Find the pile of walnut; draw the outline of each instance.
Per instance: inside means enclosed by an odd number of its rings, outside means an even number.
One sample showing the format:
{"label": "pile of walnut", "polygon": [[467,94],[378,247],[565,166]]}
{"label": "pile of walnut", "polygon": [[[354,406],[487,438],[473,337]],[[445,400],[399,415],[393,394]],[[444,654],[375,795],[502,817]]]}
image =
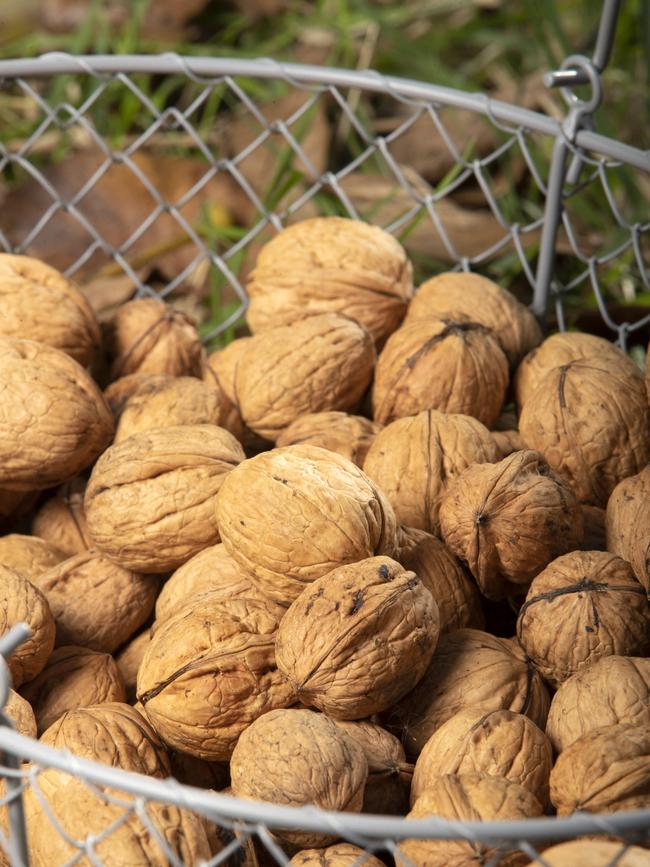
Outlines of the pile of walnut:
{"label": "pile of walnut", "polygon": [[[578,332],[543,337],[533,316],[515,297],[484,277],[463,273],[439,273],[414,292],[411,266],[400,244],[380,229],[335,217],[294,224],[264,246],[248,283],[251,334],[207,356],[192,320],[153,297],[126,302],[101,328],[81,291],[47,265],[26,257],[0,255],[0,633],[25,620],[32,634],[9,661],[14,687],[7,710],[20,732],[116,767],[276,804],[459,820],[517,819],[582,811],[601,813],[650,807],[650,413],[643,374],[629,357],[604,339]],[[199,864],[232,843],[232,835],[185,809],[150,807],[148,828],[135,813],[120,824],[120,808],[68,775],[49,768],[25,796],[32,863],[49,867],[75,855],[69,840],[116,829],[96,844],[96,854],[116,864],[167,864],[160,839],[186,864]],[[297,866],[358,864],[359,849],[322,831],[276,830],[275,842]],[[489,845],[411,839],[398,844],[405,864],[461,867],[497,857]],[[544,864],[601,864],[612,858],[611,839],[589,839],[549,848]],[[236,864],[266,863],[250,838]],[[502,863],[528,864],[530,856],[509,850]],[[379,850],[365,864],[394,863]],[[52,828],[53,815],[69,838]]]}

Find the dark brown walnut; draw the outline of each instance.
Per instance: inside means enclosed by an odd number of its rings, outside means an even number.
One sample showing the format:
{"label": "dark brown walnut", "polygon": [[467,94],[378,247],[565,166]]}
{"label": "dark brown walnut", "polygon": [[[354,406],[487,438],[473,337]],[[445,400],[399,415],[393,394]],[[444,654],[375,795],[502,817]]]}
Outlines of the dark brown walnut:
{"label": "dark brown walnut", "polygon": [[637,657],[607,656],[572,676],[559,687],[552,700],[547,722],[546,731],[555,749],[559,753],[580,738],[587,736],[596,729],[619,724],[650,725],[650,659]]}
{"label": "dark brown walnut", "polygon": [[403,815],[408,811],[409,795],[414,766],[406,761],[404,750],[398,739],[380,726],[367,721],[345,721],[335,720],[338,726],[361,747],[366,756],[369,772],[364,794],[362,812],[377,815]]}
{"label": "dark brown walnut", "polygon": [[525,446],[540,451],[552,468],[572,485],[580,502],[604,507],[612,491],[621,480],[641,471],[650,459],[650,413],[642,375],[638,369],[631,370],[604,355],[567,363],[549,371],[526,401],[521,414],[519,430]]}
{"label": "dark brown walnut", "polygon": [[5,536],[0,536],[0,565],[8,567],[18,572],[29,580],[34,581],[38,576],[66,559],[66,554],[52,543],[36,537],[18,534],[10,534]]}
{"label": "dark brown walnut", "polygon": [[117,655],[115,660],[125,686],[126,700],[133,705],[136,699],[137,673],[151,638],[150,629],[145,629],[128,643]]}
{"label": "dark brown walnut", "polygon": [[494,429],[491,433],[496,444],[497,450],[500,458],[504,458],[516,451],[520,450],[524,448],[519,432],[517,430],[495,431]]}
{"label": "dark brown walnut", "polygon": [[411,790],[411,804],[434,785],[438,776],[449,774],[485,774],[510,780],[529,790],[543,807],[547,805],[549,793],[549,777],[553,761],[552,747],[548,738],[527,716],[506,710],[486,711],[479,707],[469,707],[455,715],[441,726],[426,743],[416,763]]}
{"label": "dark brown walnut", "polygon": [[372,394],[373,416],[381,425],[429,409],[472,416],[489,427],[499,417],[508,385],[508,362],[493,332],[477,322],[464,319],[427,319],[408,321],[390,337],[378,358]]}
{"label": "dark brown walnut", "polygon": [[409,307],[406,322],[427,318],[470,318],[493,330],[512,368],[532,349],[542,341],[542,332],[532,312],[509,292],[487,278],[476,274],[460,272],[446,272],[429,279],[419,287]]}
{"label": "dark brown walnut", "polygon": [[35,739],[37,735],[37,726],[34,712],[29,702],[18,693],[10,689],[6,703],[3,710],[17,731],[21,734]]}
{"label": "dark brown walnut", "polygon": [[132,636],[148,618],[154,606],[159,584],[157,577],[136,573],[120,566],[95,549],[73,556],[33,580],[47,599],[56,623],[57,645],[76,645],[100,652],[111,653]]}
{"label": "dark brown walnut", "polygon": [[401,322],[413,293],[412,268],[402,244],[381,228],[355,220],[329,216],[303,220],[284,229],[261,249],[247,285],[250,302],[246,317],[251,332],[256,333],[294,322],[308,316],[325,313],[343,313],[365,326],[378,344],[382,344]]}
{"label": "dark brown walnut", "polygon": [[151,377],[138,386],[122,406],[114,440],[118,444],[136,433],[178,425],[199,425],[208,424],[223,427],[240,440],[243,433],[242,423],[238,412],[217,384],[210,385],[194,377],[186,376],[175,377],[160,374]]}
{"label": "dark brown walnut", "polygon": [[492,436],[485,426],[475,419],[468,416],[426,410],[414,416],[400,419],[391,423],[376,436],[364,463],[364,472],[374,480],[389,498],[399,521],[406,526],[439,534],[439,506],[447,486],[452,479],[474,463],[494,462],[498,459],[497,447]]}
{"label": "dark brown walnut", "polygon": [[416,687],[383,716],[383,724],[401,739],[408,756],[417,757],[433,733],[458,712],[473,706],[481,706],[485,711],[505,709],[524,714],[543,730],[545,726],[550,700],[542,679],[522,653],[509,641],[475,629],[460,629],[441,636],[429,667]]}
{"label": "dark brown walnut", "polygon": [[[232,790],[237,797],[297,807],[311,805],[327,810],[358,812],[361,808],[368,775],[368,763],[363,749],[331,720],[324,715],[307,710],[294,709],[271,711],[258,719],[243,732],[232,755],[231,764]],[[284,840],[305,847],[325,847],[332,843],[332,837],[324,833],[278,829],[276,833]]]}
{"label": "dark brown walnut", "polygon": [[113,434],[113,420],[109,409],[100,391],[83,368],[63,352],[32,341],[0,336],[0,487],[10,490],[30,491],[48,488],[68,481],[93,462],[109,443]]}
{"label": "dark brown walnut", "polygon": [[[431,785],[417,799],[406,819],[423,819],[431,816],[456,821],[486,821],[521,820],[542,816],[542,807],[532,793],[521,785],[503,778],[481,774],[449,774],[431,779]],[[497,853],[497,848],[486,843],[455,840],[431,840],[405,839],[398,844],[398,850],[415,867],[472,867],[477,864],[486,864],[498,858],[498,863],[504,867],[518,867],[527,860],[523,853],[514,849]]]}
{"label": "dark brown walnut", "polygon": [[88,532],[83,502],[86,484],[84,479],[76,478],[67,483],[58,490],[55,495],[44,503],[35,514],[31,526],[33,535],[39,537],[60,550],[68,557],[86,550],[92,545]]}
{"label": "dark brown walnut", "polygon": [[369,448],[381,429],[380,425],[366,418],[335,411],[307,414],[298,418],[281,433],[276,442],[277,446],[286,446],[298,444],[309,444],[321,447],[342,455],[357,465],[362,467]]}
{"label": "dark brown walnut", "polygon": [[267,598],[261,593],[226,550],[222,543],[204,549],[176,570],[163,586],[156,602],[156,625],[167,619],[205,593],[218,594],[225,598],[245,597],[263,601]]}
{"label": "dark brown walnut", "polygon": [[118,309],[106,326],[105,347],[110,366],[111,379],[115,379],[134,373],[163,373],[175,376],[192,376],[201,377],[205,354],[195,322],[191,317],[155,298],[141,298],[127,302]]}
{"label": "dark brown walnut", "polygon": [[606,540],[606,511],[600,507],[587,505],[582,504],[581,509],[583,517],[584,534],[581,549],[587,551],[591,551],[598,550],[603,551],[607,549]]}
{"label": "dark brown walnut", "polygon": [[558,558],[536,577],[532,583],[517,620],[517,636],[529,658],[545,679],[556,687],[573,675],[605,656],[645,656],[650,649],[650,606],[644,589],[635,578],[630,565],[615,555],[605,552],[588,552],[576,551]]}
{"label": "dark brown walnut", "polygon": [[575,741],[564,749],[557,759],[550,776],[550,799],[561,817],[577,811],[594,813],[649,809],[650,805],[650,727],[646,724],[619,724],[594,730]]}
{"label": "dark brown walnut", "polygon": [[636,577],[650,595],[650,464],[636,475],[628,477],[618,484],[608,500],[606,512],[606,549],[631,563]]}
{"label": "dark brown walnut", "polygon": [[583,535],[582,513],[572,490],[566,482],[552,471],[540,453],[530,450],[522,450],[514,453],[497,463],[471,466],[449,484],[440,506],[441,533],[446,543],[459,558],[467,563],[483,594],[488,598],[499,599],[525,590],[535,576],[555,558],[578,547]]}
{"label": "dark brown walnut", "polygon": [[93,361],[101,340],[99,326],[91,307],[83,294],[57,270],[36,259],[27,256],[2,253],[0,257],[0,335],[33,340],[60,350],[85,367]]}
{"label": "dark brown walnut", "polygon": [[160,573],[175,569],[204,548],[219,541],[219,532],[215,512],[215,498],[226,476],[245,456],[241,445],[227,430],[210,425],[172,427],[140,433],[108,449],[95,465],[87,487],[84,504],[89,532],[94,543],[99,549],[124,567],[148,573]]}
{"label": "dark brown walnut", "polygon": [[222,539],[227,551],[264,594],[282,604],[289,605],[307,585],[341,565],[352,563],[377,555],[391,556],[395,553],[397,528],[394,512],[381,490],[354,464],[338,454],[310,445],[297,445],[272,450],[245,461],[226,478],[216,502],[216,515]]}
{"label": "dark brown walnut", "polygon": [[363,719],[390,707],[416,685],[431,659],[439,636],[439,612],[432,595],[414,573],[405,571],[397,562],[387,557],[375,557],[335,569],[306,588],[290,606],[281,622],[276,639],[276,658],[278,667],[303,705],[316,707],[336,719]]}
{"label": "dark brown walnut", "polygon": [[410,548],[409,552],[397,558],[405,568],[414,572],[433,596],[439,609],[441,634],[463,628],[483,629],[485,620],[477,587],[460,562],[445,544],[434,536],[424,533],[422,539]]}
{"label": "dark brown walnut", "polygon": [[217,383],[232,403],[236,405],[235,376],[236,366],[251,341],[251,337],[242,337],[234,340],[221,349],[215,351],[208,356],[203,370],[203,381],[210,384]]}
{"label": "dark brown walnut", "polygon": [[608,340],[591,334],[574,331],[553,334],[536,347],[523,359],[517,370],[514,380],[515,395],[520,410],[549,371],[555,368],[577,361],[592,357],[604,358],[623,371],[630,371],[634,374],[639,373],[635,362],[621,350]]}
{"label": "dark brown walnut", "polygon": [[648,867],[650,860],[647,849],[614,841],[580,839],[558,844],[543,850],[543,860],[537,860],[528,863],[526,867],[590,867]]}
{"label": "dark brown walnut", "polygon": [[125,702],[126,698],[124,682],[115,661],[109,654],[96,652],[83,647],[63,646],[53,652],[42,672],[22,689],[22,694],[30,703],[35,713],[39,736],[68,711],[109,702]]}
{"label": "dark brown walnut", "polygon": [[241,354],[235,369],[235,391],[236,403],[246,426],[265,439],[275,441],[282,431],[303,414],[333,410],[356,412],[371,381],[376,359],[375,349],[369,333],[352,319],[331,314],[310,317],[289,326],[279,327],[253,337]]}
{"label": "dark brown walnut", "polygon": [[55,622],[47,600],[40,590],[15,570],[0,565],[0,637],[17,624],[23,622],[27,624],[31,634],[10,656],[7,661],[12,680],[12,687],[17,688],[34,678],[43,670],[54,647],[55,639]]}
{"label": "dark brown walnut", "polygon": [[242,731],[260,716],[273,709],[287,707],[295,701],[294,692],[278,670],[275,659],[275,637],[284,609],[269,602],[262,603],[252,599],[225,599],[217,594],[202,596],[200,605],[188,607],[164,622],[155,630],[138,671],[137,696],[160,736],[173,748],[208,761],[227,761]]}
{"label": "dark brown walnut", "polygon": [[351,844],[343,842],[332,845],[325,849],[311,849],[303,850],[293,857],[288,863],[294,867],[361,867],[384,867],[384,863],[365,850]]}
{"label": "dark brown walnut", "polygon": [[133,373],[119,378],[110,383],[104,390],[104,397],[114,417],[116,422],[119,421],[122,411],[127,402],[134,393],[145,384],[149,382],[155,382],[158,377],[165,374],[147,373]]}

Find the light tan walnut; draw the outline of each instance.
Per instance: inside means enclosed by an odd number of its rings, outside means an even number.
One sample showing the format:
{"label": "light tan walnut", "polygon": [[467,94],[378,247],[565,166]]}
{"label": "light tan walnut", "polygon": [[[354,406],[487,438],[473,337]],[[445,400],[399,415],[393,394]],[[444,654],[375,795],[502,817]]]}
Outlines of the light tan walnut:
{"label": "light tan walnut", "polygon": [[52,543],[37,537],[19,534],[10,534],[5,536],[0,536],[0,565],[13,569],[32,582],[38,576],[66,559],[66,554]]}
{"label": "light tan walnut", "polygon": [[216,382],[232,403],[236,405],[235,376],[236,367],[251,339],[250,337],[240,337],[230,342],[226,346],[211,353],[207,358],[203,372],[203,381],[212,384]]}
{"label": "light tan walnut", "polygon": [[117,655],[115,660],[125,686],[126,700],[133,705],[136,699],[136,687],[138,670],[151,639],[150,629],[146,629],[134,637]]}
{"label": "light tan walnut", "polygon": [[60,488],[53,497],[46,501],[34,515],[31,528],[33,535],[41,538],[60,549],[68,557],[88,549],[92,544],[88,533],[83,502],[86,484],[84,478],[75,478]]}
{"label": "light tan walnut", "polygon": [[561,843],[544,850],[543,859],[530,862],[525,867],[579,867],[610,867],[614,865],[618,867],[647,867],[650,863],[650,857],[647,850],[640,847],[612,841],[596,840],[573,840],[568,842]]}
{"label": "light tan walnut", "polygon": [[34,712],[29,702],[18,693],[10,689],[7,701],[5,705],[4,710],[16,729],[19,733],[28,737],[36,738],[37,734],[37,725]]}
{"label": "light tan walnut", "polygon": [[606,511],[606,536],[607,550],[630,562],[638,580],[650,595],[650,466],[646,466],[642,471],[619,482],[609,498]]}
{"label": "light tan walnut", "polygon": [[0,635],[6,634],[14,625],[22,622],[26,623],[32,635],[13,652],[7,661],[12,680],[12,686],[16,689],[37,676],[44,668],[54,647],[56,630],[54,619],[45,595],[29,581],[13,569],[0,565]]}
{"label": "light tan walnut", "polygon": [[288,862],[295,867],[362,867],[384,867],[384,863],[367,851],[348,843],[337,843],[325,849],[312,849],[302,850]]}
{"label": "light tan walnut", "polygon": [[357,465],[362,467],[369,448],[381,429],[380,425],[366,418],[335,411],[307,414],[298,418],[281,433],[276,442],[277,446],[286,446],[298,444],[309,444],[321,447],[342,455]]}

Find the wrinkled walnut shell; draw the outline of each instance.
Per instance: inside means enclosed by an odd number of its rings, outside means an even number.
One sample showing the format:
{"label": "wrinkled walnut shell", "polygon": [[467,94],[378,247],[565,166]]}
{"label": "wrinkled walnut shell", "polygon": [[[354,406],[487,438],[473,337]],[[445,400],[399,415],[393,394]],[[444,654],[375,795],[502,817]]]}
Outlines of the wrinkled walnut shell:
{"label": "wrinkled walnut shell", "polygon": [[517,430],[506,430],[502,431],[494,430],[491,433],[496,445],[500,460],[504,458],[516,451],[523,449],[524,447],[520,434]]}
{"label": "wrinkled walnut shell", "polygon": [[86,484],[84,479],[76,478],[61,487],[53,497],[44,503],[36,513],[32,522],[31,530],[34,535],[57,547],[68,557],[81,552],[93,546],[88,533],[83,502]]}
{"label": "wrinkled walnut shell", "polygon": [[360,467],[362,467],[369,448],[381,429],[380,425],[361,416],[355,416],[340,412],[334,411],[308,414],[298,418],[281,433],[276,442],[278,447],[299,444],[315,445],[340,454]]}
{"label": "wrinkled walnut shell", "polygon": [[650,465],[639,473],[620,482],[613,491],[607,503],[606,516],[606,532],[607,550],[630,562],[637,579],[650,595]]}
{"label": "wrinkled walnut shell", "polygon": [[37,724],[33,709],[28,701],[12,689],[10,689],[4,711],[20,734],[33,738],[37,738]]}
{"label": "wrinkled walnut shell", "polygon": [[6,634],[16,623],[25,622],[32,633],[9,657],[7,662],[12,679],[12,687],[17,688],[34,678],[43,670],[54,647],[55,637],[55,622],[45,595],[33,584],[14,570],[0,565],[0,635]]}
{"label": "wrinkled walnut shell", "polygon": [[136,700],[136,690],[138,670],[151,639],[150,629],[146,629],[137,635],[119,652],[115,660],[126,689],[126,699],[130,704],[134,704]]}
{"label": "wrinkled walnut shell", "polygon": [[247,351],[247,347],[252,337],[241,337],[234,340],[221,349],[215,351],[207,357],[203,373],[203,381],[210,384],[217,383],[231,402],[236,405],[235,376],[236,367],[243,353]]}
{"label": "wrinkled walnut shell", "polygon": [[384,863],[371,854],[351,844],[343,842],[335,844],[325,849],[309,849],[303,850],[293,857],[288,863],[294,867],[358,867],[362,865],[366,867],[384,867]]}
{"label": "wrinkled walnut shell", "polygon": [[52,543],[36,537],[18,534],[11,534],[4,536],[0,536],[0,564],[16,571],[32,582],[44,572],[54,567],[67,558],[65,553]]}
{"label": "wrinkled walnut shell", "polygon": [[631,846],[620,842],[581,839],[558,844],[543,850],[543,861],[537,860],[528,863],[525,867],[578,867],[610,867],[614,865],[618,867],[648,867],[650,861],[647,850],[637,846]]}

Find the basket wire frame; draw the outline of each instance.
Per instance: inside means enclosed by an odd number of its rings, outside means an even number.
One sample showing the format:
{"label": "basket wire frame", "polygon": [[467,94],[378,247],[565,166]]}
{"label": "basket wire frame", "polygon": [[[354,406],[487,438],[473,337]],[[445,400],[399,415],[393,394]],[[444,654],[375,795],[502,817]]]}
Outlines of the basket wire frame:
{"label": "basket wire frame", "polygon": [[[40,192],[44,206],[31,224],[15,228],[0,220],[0,246],[9,251],[40,253],[43,239],[61,217],[77,228],[77,246],[59,266],[80,282],[87,279],[92,261],[112,262],[141,296],[154,295],[173,300],[198,270],[205,267],[227,290],[230,307],[221,320],[203,333],[207,342],[235,325],[246,311],[245,254],[295,219],[323,211],[376,222],[400,238],[412,255],[422,257],[423,267],[491,271],[495,262],[509,274],[541,320],[553,314],[559,327],[568,325],[572,297],[588,285],[605,329],[623,347],[650,324],[650,314],[614,318],[610,293],[602,275],[619,263],[641,291],[650,292],[646,245],[650,237],[648,217],[629,211],[625,191],[630,178],[649,178],[650,154],[594,132],[590,117],[599,95],[586,102],[572,98],[564,121],[490,97],[377,74],[257,60],[185,58],[176,55],[79,57],[51,53],[36,60],[0,61],[0,80],[22,109],[28,105],[28,129],[18,144],[9,130],[0,130],[0,172],[12,185],[18,178]],[[29,864],[22,811],[23,793],[30,788],[56,833],[69,843],[69,864],[102,864],[101,849],[129,823],[138,822],[160,849],[160,863],[183,864],[178,852],[162,835],[150,805],[172,805],[199,814],[222,829],[221,848],[206,864],[241,864],[252,843],[269,863],[289,863],[273,831],[290,828],[329,832],[391,862],[409,867],[398,841],[409,838],[467,841],[488,865],[498,865],[514,848],[543,865],[543,849],[555,841],[602,835],[622,842],[610,865],[618,864],[630,844],[645,842],[650,834],[650,811],[497,822],[455,822],[433,818],[415,821],[245,802],[169,780],[154,779],[89,762],[17,734],[4,714],[0,719],[1,772],[7,784],[0,804],[10,812],[0,823],[0,845],[14,865]],[[39,777],[56,768],[105,803],[109,819],[101,830],[75,838],[60,823],[39,788]],[[110,237],[91,202],[118,166],[150,198],[150,210],[120,238]],[[244,200],[246,221],[237,234],[212,240],[197,229],[196,204],[215,180],[225,178]],[[140,157],[166,138],[181,142],[201,167],[191,184],[173,197],[166,194]],[[144,276],[137,255],[150,230],[163,217],[184,236],[186,257],[177,271]],[[74,134],[95,153],[96,163],[71,191],[48,166],[40,145],[49,135],[62,142]],[[406,163],[398,144],[416,131],[434,140],[445,155],[440,177],[425,177]],[[304,136],[317,111],[346,128],[346,143],[333,163],[325,162]],[[596,201],[609,209],[615,240],[585,238],[585,227],[572,211],[572,203],[595,188]],[[268,198],[250,166],[269,153],[284,160],[299,181],[284,195]],[[135,107],[133,130],[116,142],[107,138],[101,124],[102,102],[113,100],[116,89],[128,95]],[[452,221],[456,215],[471,219],[478,199],[494,230],[479,244]],[[482,147],[460,141],[454,116],[479,118],[491,134]],[[515,166],[531,202],[517,209],[496,175]],[[244,144],[234,149],[218,133],[220,112],[229,125],[245,116],[249,130]],[[568,85],[567,74],[600,85],[583,57],[558,72],[555,84]],[[272,118],[259,103],[261,89],[280,102],[289,94],[299,95]],[[373,117],[390,102],[398,121],[386,132],[373,125]],[[370,177],[386,199],[374,210],[361,194]],[[8,655],[25,636],[19,629],[0,638],[0,654]],[[150,83],[170,80],[173,99],[159,100]],[[7,698],[10,677],[3,659],[0,665],[0,707]],[[216,93],[220,109],[207,128],[201,119]]]}

